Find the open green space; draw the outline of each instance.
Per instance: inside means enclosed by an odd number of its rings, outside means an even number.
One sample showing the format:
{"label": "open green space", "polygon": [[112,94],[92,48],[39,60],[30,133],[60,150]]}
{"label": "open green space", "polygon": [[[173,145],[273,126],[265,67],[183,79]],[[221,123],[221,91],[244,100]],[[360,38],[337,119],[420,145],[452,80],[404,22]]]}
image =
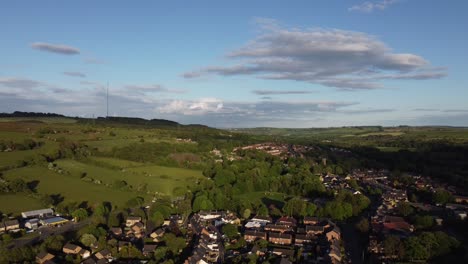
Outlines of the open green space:
{"label": "open green space", "polygon": [[[118,181],[124,180],[136,190],[146,185],[145,189],[152,193],[156,192],[168,195],[172,195],[174,188],[179,187],[185,188],[196,183],[198,179],[204,177],[200,171],[178,168],[165,167],[155,165],[143,166],[138,163],[109,158],[93,158],[97,161],[110,164],[113,166],[119,166],[127,169],[115,169],[103,166],[95,165],[97,163],[91,162],[82,162],[74,160],[57,160],[56,165],[66,171],[70,172],[70,175],[77,179],[83,176],[85,172],[87,178],[100,181],[105,185],[111,185]],[[133,165],[140,165],[136,167]]]}
{"label": "open green space", "polygon": [[38,209],[44,207],[39,200],[32,197],[26,194],[22,193],[17,194],[4,194],[0,195],[0,212],[7,214],[12,214],[16,215],[24,211]]}
{"label": "open green space", "polygon": [[[147,194],[128,191],[115,190],[102,184],[98,184],[84,181],[74,175],[64,173],[60,174],[56,172],[40,166],[30,166],[11,170],[4,172],[4,176],[7,180],[11,180],[15,178],[20,178],[28,182],[37,182],[37,194],[46,194],[50,195],[55,194],[61,194],[64,198],[66,202],[69,201],[81,202],[86,201],[90,204],[106,201],[111,201],[113,205],[122,206],[130,199],[139,195],[148,198]],[[0,204],[7,203],[4,199],[1,199]],[[1,209],[4,205],[0,205]]]}

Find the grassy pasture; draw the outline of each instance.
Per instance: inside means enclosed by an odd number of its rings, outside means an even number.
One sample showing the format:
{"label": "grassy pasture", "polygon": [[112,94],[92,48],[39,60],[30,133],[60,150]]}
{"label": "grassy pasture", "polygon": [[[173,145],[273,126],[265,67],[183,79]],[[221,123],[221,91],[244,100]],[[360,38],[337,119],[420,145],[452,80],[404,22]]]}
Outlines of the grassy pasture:
{"label": "grassy pasture", "polygon": [[[148,198],[146,194],[117,190],[101,185],[84,181],[74,175],[60,174],[41,166],[31,166],[10,170],[4,173],[4,177],[8,180],[11,180],[15,178],[22,178],[27,182],[38,181],[37,190],[38,194],[61,194],[65,199],[65,201],[74,201],[79,202],[86,201],[90,204],[106,201],[111,201],[113,205],[122,206],[130,199],[139,195]],[[9,201],[2,199],[0,202],[0,208],[4,208]]]}
{"label": "grassy pasture", "polygon": [[0,213],[12,214],[16,215],[23,211],[39,209],[44,207],[39,200],[29,196],[23,193],[17,194],[4,194],[0,195]]}
{"label": "grassy pasture", "polygon": [[[111,185],[118,180],[124,180],[135,189],[144,184],[147,184],[147,190],[151,192],[156,192],[163,193],[167,195],[172,195],[173,189],[177,187],[185,188],[190,185],[195,183],[199,179],[204,177],[200,171],[186,169],[166,167],[154,165],[144,166],[140,163],[131,162],[124,160],[109,158],[92,158],[96,161],[108,164],[112,166],[98,166],[93,162],[87,163],[74,160],[59,160],[56,162],[59,167],[70,172],[73,177],[79,179],[83,172],[86,172],[87,177],[102,181],[102,183]],[[114,169],[111,167],[118,167],[123,169]]]}

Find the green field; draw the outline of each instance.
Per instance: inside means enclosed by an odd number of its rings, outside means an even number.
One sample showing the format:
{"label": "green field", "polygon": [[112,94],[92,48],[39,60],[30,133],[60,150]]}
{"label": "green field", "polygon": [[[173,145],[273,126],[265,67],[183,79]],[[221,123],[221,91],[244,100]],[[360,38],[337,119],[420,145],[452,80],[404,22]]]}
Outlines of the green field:
{"label": "green field", "polygon": [[32,210],[38,209],[44,207],[39,200],[31,197],[26,194],[22,193],[20,194],[4,194],[0,195],[0,213],[13,214],[18,214],[23,211]]}
{"label": "green field", "polygon": [[[81,202],[86,201],[90,204],[106,201],[111,201],[113,205],[122,206],[130,199],[139,195],[149,199],[149,196],[143,193],[137,193],[129,191],[122,191],[113,189],[106,186],[84,181],[74,175],[61,174],[40,166],[33,166],[10,170],[4,173],[4,177],[8,180],[16,178],[22,178],[27,182],[38,181],[37,189],[37,193],[42,194],[61,194],[65,199],[65,201],[70,201]],[[0,202],[0,210],[3,210],[9,206],[7,201],[3,199]]]}
{"label": "green field", "polygon": [[[175,187],[180,187],[184,188],[195,183],[199,179],[204,177],[200,171],[179,168],[175,168],[152,165],[144,165],[140,163],[110,158],[92,158],[90,162],[82,162],[74,160],[59,160],[55,163],[61,168],[69,172],[72,177],[79,178],[85,172],[86,176],[94,180],[99,180],[104,184],[110,185],[119,180],[124,180],[135,189],[144,184],[147,184],[147,191],[152,193],[156,192],[171,196]],[[108,164],[110,167],[95,165],[100,163],[91,162],[94,160],[103,164]],[[122,168],[120,169],[114,169],[113,167]]]}

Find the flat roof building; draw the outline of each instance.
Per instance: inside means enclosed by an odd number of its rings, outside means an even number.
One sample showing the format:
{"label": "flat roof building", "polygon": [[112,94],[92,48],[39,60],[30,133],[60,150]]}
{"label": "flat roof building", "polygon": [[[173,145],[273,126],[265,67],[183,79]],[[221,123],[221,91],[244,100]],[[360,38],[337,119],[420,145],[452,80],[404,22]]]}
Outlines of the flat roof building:
{"label": "flat roof building", "polygon": [[61,217],[54,217],[52,218],[44,219],[40,220],[41,224],[47,226],[55,226],[63,224],[68,222],[69,220],[66,219]]}
{"label": "flat roof building", "polygon": [[50,208],[46,209],[42,209],[29,211],[23,212],[22,211],[21,216],[24,218],[40,218],[49,217],[54,215],[54,211]]}

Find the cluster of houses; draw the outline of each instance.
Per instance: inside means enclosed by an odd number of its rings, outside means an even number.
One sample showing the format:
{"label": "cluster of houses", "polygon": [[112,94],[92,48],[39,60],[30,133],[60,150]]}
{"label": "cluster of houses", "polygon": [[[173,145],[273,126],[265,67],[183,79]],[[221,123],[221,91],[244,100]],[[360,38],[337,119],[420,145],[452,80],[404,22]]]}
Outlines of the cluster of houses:
{"label": "cluster of houses", "polygon": [[[234,213],[223,211],[202,211],[190,217],[189,227],[195,238],[192,253],[184,263],[189,264],[222,263],[231,257],[241,254],[242,255],[256,254],[260,258],[274,257],[281,263],[290,263],[294,261],[302,263],[342,263],[342,251],[341,232],[339,227],[328,218],[306,217],[300,222],[292,217],[281,217],[275,221],[270,217],[256,216],[248,220],[241,229],[241,235],[250,247],[238,251],[224,250],[224,243],[230,242],[222,232],[222,226],[228,223],[240,226],[240,220]],[[259,248],[256,243],[259,239],[268,242],[268,248]]]}
{"label": "cluster of houses", "polygon": [[262,151],[273,156],[278,156],[283,158],[290,157],[303,157],[303,153],[304,153],[313,149],[313,147],[309,146],[297,145],[285,144],[275,143],[269,142],[271,143],[262,143],[256,144],[235,148],[234,147],[233,154],[240,150],[257,150]]}
{"label": "cluster of houses", "polygon": [[194,214],[190,219],[188,227],[189,227],[195,239],[195,243],[193,246],[192,254],[186,259],[185,263],[188,264],[223,263],[224,259],[225,249],[224,251],[223,237],[220,229],[223,225],[228,223],[237,225],[240,224],[240,220],[236,215],[231,212],[221,211],[201,211],[197,214]]}
{"label": "cluster of houses", "polygon": [[60,226],[69,222],[69,220],[59,216],[55,216],[53,209],[49,208],[45,208],[47,209],[42,209],[30,211],[22,212],[21,215],[21,219],[14,218],[4,221],[0,226],[0,233],[5,232],[18,232],[23,228],[30,232],[36,231],[40,226],[49,227],[53,227]]}
{"label": "cluster of houses", "polygon": [[[182,218],[177,215],[172,215],[169,219],[165,220],[163,226],[158,228],[151,232],[147,232],[147,229],[140,216],[127,216],[124,227],[113,227],[108,230],[107,241],[116,240],[116,248],[118,252],[129,246],[134,246],[140,250],[143,256],[148,257],[154,253],[158,245],[157,243],[162,241],[162,239],[167,229],[170,229],[171,224],[178,225],[183,223]],[[113,256],[112,251],[108,249],[98,250],[97,245],[92,245],[88,248],[84,248],[78,244],[68,242],[63,246],[62,253],[65,255],[72,255],[74,258],[79,256],[82,264],[102,264],[111,262],[115,260],[115,256]],[[41,264],[46,263],[51,264],[58,258],[49,252],[42,252],[36,256],[36,262]]]}
{"label": "cluster of houses", "polygon": [[328,174],[324,176],[320,176],[320,179],[324,185],[326,189],[330,190],[334,190],[335,194],[339,192],[341,190],[347,190],[354,194],[362,194],[359,190],[354,188],[349,184],[349,180],[353,179],[350,175],[343,177],[336,175],[332,174]]}
{"label": "cluster of houses", "polygon": [[[305,262],[341,263],[342,259],[341,242],[341,231],[339,227],[329,219],[313,217],[304,217],[302,223],[298,223],[298,220],[292,217],[282,217],[274,221],[269,217],[256,216],[251,219],[245,224],[244,239],[248,242],[254,242],[260,239],[267,240],[271,245],[285,246],[289,247],[287,251],[282,252],[279,254],[276,248],[272,248],[272,253],[289,259],[294,257],[295,248],[302,248],[303,260]],[[314,259],[308,259],[310,253],[315,256]]]}

